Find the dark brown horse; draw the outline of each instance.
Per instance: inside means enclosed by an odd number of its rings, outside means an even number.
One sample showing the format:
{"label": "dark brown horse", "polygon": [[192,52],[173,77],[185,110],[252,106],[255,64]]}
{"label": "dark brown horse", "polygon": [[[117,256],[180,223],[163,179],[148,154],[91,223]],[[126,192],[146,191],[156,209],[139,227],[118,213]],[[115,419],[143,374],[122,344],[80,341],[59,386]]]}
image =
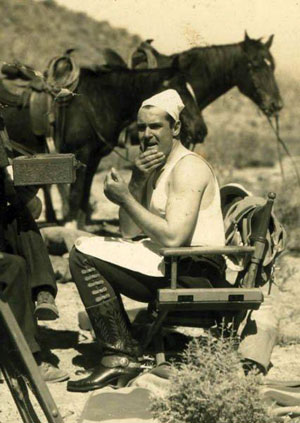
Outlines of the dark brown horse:
{"label": "dark brown horse", "polygon": [[[86,168],[78,172],[76,181],[71,187],[70,191],[68,220],[77,220],[81,227],[84,223],[87,212],[92,181],[99,164],[101,158],[110,153],[117,144],[118,136],[124,125],[134,119],[142,101],[148,97],[160,91],[170,88],[176,89],[182,98],[186,106],[182,114],[182,122],[185,132],[187,142],[198,137],[202,122],[199,117],[198,109],[194,99],[186,86],[185,78],[174,63],[173,67],[151,70],[133,70],[120,68],[108,69],[104,67],[96,69],[81,69],[78,88],[75,95],[66,108],[64,116],[64,134],[56,148],[61,153],[75,153],[78,160],[86,164]],[[10,138],[29,147],[34,151],[43,152],[45,147],[42,138],[34,136],[31,129],[28,109],[18,109],[10,106],[3,111],[5,121]]]}
{"label": "dark brown horse", "polygon": [[275,63],[270,51],[273,39],[273,35],[264,43],[260,40],[251,39],[245,32],[245,38],[242,42],[235,44],[205,47],[198,47],[169,56],[161,54],[151,46],[152,39],[142,43],[132,56],[131,63],[132,68],[159,67],[165,67],[177,56],[179,68],[185,75],[187,80],[193,87],[200,111],[204,109],[215,100],[235,86],[245,95],[251,99],[267,116],[271,116],[279,112],[284,107],[274,75]]}

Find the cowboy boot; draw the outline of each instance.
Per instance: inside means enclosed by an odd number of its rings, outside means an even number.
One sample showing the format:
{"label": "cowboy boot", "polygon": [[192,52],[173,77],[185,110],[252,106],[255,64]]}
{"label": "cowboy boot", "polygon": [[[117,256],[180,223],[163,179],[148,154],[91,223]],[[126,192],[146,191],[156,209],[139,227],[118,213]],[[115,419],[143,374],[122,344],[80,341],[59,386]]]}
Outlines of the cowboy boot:
{"label": "cowboy boot", "polygon": [[141,353],[141,348],[138,343],[132,336],[129,329],[128,321],[118,298],[115,296],[103,301],[97,305],[86,308],[97,339],[103,350],[103,354],[99,365],[86,377],[82,379],[68,382],[67,387],[68,391],[84,392],[101,388],[109,384],[117,382],[121,377],[123,383],[137,376],[141,371],[141,363],[140,359]]}

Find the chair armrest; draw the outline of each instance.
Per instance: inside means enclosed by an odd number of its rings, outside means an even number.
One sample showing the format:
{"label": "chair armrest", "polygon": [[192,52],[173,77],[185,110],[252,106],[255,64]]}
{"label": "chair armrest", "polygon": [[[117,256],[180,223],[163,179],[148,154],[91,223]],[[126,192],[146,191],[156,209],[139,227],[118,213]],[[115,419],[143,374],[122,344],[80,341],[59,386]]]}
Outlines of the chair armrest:
{"label": "chair armrest", "polygon": [[208,255],[212,255],[219,254],[228,255],[237,254],[241,255],[254,252],[255,248],[251,246],[235,246],[213,247],[197,246],[195,247],[180,247],[172,248],[174,247],[162,248],[160,250],[160,254],[165,257],[176,256],[187,256]]}

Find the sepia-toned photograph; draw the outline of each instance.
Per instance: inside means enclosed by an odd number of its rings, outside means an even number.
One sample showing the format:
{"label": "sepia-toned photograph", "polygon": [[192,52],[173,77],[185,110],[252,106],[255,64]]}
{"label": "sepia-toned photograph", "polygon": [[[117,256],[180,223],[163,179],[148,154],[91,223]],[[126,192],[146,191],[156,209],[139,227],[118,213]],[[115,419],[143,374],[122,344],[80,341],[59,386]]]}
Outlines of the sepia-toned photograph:
{"label": "sepia-toned photograph", "polygon": [[84,0],[0,0],[0,76],[0,423],[300,423],[300,88],[300,3],[296,0]]}

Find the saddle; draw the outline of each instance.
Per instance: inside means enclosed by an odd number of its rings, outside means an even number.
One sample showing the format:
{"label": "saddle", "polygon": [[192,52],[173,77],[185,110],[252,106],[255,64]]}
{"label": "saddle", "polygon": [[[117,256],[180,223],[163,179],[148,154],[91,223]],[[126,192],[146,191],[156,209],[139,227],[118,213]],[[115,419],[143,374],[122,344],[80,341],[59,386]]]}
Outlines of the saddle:
{"label": "saddle", "polygon": [[9,64],[4,64],[1,70],[4,77],[0,79],[0,103],[10,106],[23,108],[29,106],[32,129],[35,135],[48,137],[52,135],[54,121],[56,117],[54,111],[56,102],[65,105],[71,98],[78,85],[80,69],[70,54],[73,50],[69,50],[62,56],[54,57],[49,63],[43,75],[30,67],[19,63]]}
{"label": "saddle", "polygon": [[[134,50],[129,58],[128,63],[128,69],[150,69],[158,67],[157,61],[151,50],[147,45],[147,41],[141,44],[138,49]],[[118,147],[128,149],[128,145],[138,145],[139,143],[137,136],[136,123],[134,122],[127,122],[124,126],[119,135],[118,140]]]}
{"label": "saddle", "polygon": [[10,106],[16,106],[27,107],[29,104],[30,92],[31,90],[42,91],[45,89],[44,84],[44,79],[42,74],[30,67],[17,62],[12,64],[6,63],[2,66],[1,70],[4,77],[0,79],[0,100],[2,104],[6,104]]}
{"label": "saddle", "polygon": [[[265,202],[264,198],[258,196],[254,196],[242,186],[238,184],[228,184],[220,188],[221,201],[224,223],[226,245],[239,246],[247,246],[251,245],[251,240],[255,238],[259,226],[260,218]],[[286,234],[285,230],[272,210],[268,231],[266,238],[265,256],[262,265],[262,278],[261,285],[269,281],[275,262],[280,253],[284,250],[286,243]],[[230,256],[227,262],[227,266],[233,270],[240,271],[246,268],[248,257]]]}
{"label": "saddle", "polygon": [[146,40],[146,42],[141,43],[141,45],[134,51],[129,59],[128,66],[129,68],[136,69],[146,69],[157,68],[158,66],[157,61],[151,50],[150,45],[151,40]]}

